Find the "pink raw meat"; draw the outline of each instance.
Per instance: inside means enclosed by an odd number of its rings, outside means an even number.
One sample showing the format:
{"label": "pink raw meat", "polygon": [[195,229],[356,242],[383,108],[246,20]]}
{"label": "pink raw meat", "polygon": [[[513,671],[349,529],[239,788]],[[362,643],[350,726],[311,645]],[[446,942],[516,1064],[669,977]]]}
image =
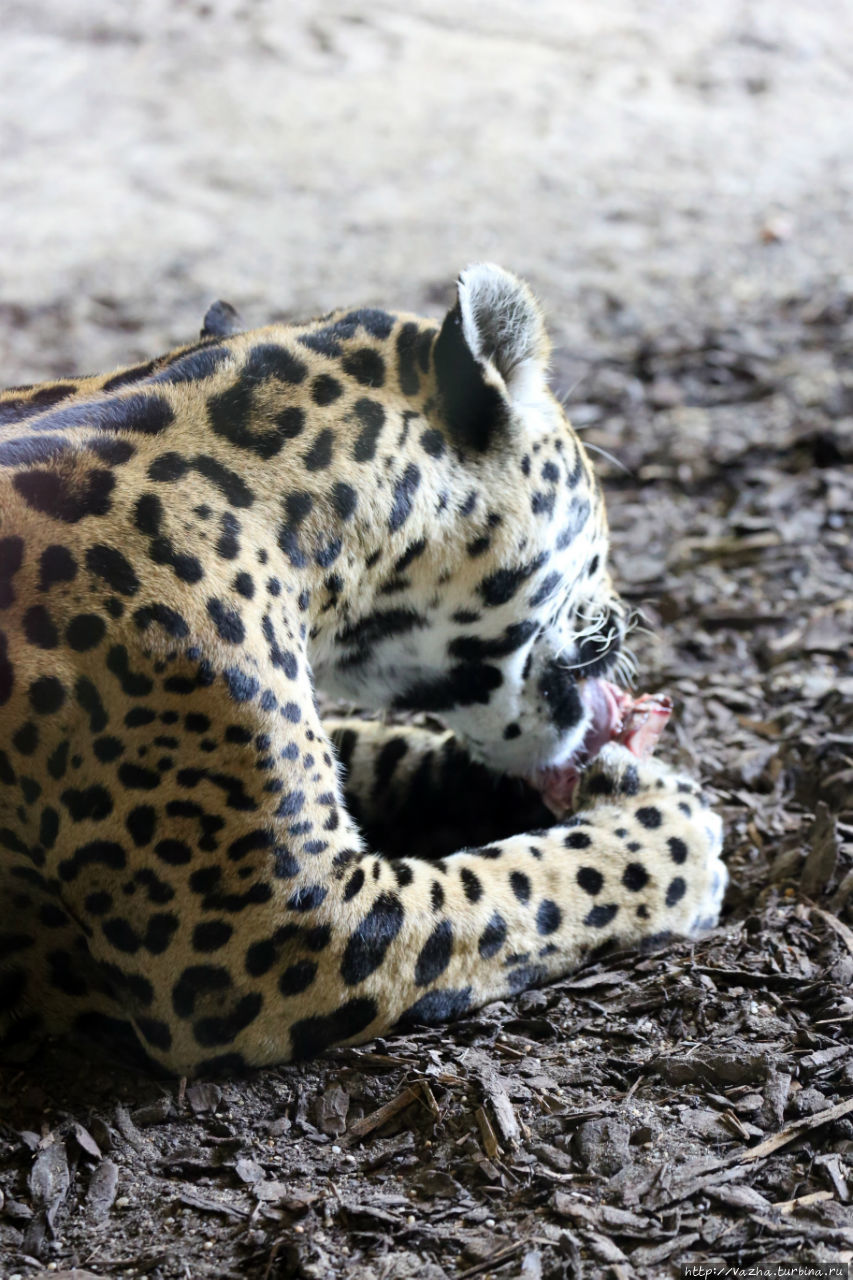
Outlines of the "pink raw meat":
{"label": "pink raw meat", "polygon": [[616,736],[616,740],[623,744],[636,756],[641,759],[650,756],[654,751],[658,741],[672,713],[673,707],[672,701],[668,696],[643,694],[635,700],[628,698],[629,703],[624,713],[622,727]]}
{"label": "pink raw meat", "polygon": [[594,758],[608,742],[617,742],[625,746],[632,754],[641,759],[651,755],[672,712],[672,701],[667,697],[644,694],[635,699],[628,692],[605,680],[587,680],[582,687],[582,695],[591,713],[591,720],[581,749],[573,760],[559,767],[541,770],[530,781],[540,792],[544,801],[557,816],[565,814],[570,808],[580,769],[588,761]]}

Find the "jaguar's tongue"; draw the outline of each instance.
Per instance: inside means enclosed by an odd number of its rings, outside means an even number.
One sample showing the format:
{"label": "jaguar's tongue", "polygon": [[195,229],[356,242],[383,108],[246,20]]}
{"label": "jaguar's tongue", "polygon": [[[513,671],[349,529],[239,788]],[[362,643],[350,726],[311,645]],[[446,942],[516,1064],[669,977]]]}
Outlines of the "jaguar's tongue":
{"label": "jaguar's tongue", "polygon": [[635,699],[628,692],[605,680],[588,679],[579,688],[591,718],[582,746],[572,761],[558,767],[540,770],[529,781],[541,793],[543,800],[554,813],[561,817],[570,808],[580,769],[585,763],[596,756],[608,742],[619,742],[640,759],[652,753],[672,711],[672,701],[666,696],[642,695]]}
{"label": "jaguar's tongue", "polygon": [[625,717],[632,703],[631,695],[606,680],[588,679],[581,685],[581,696],[592,717],[583,742],[582,754],[585,759],[594,758],[605,744],[613,739],[621,732]]}

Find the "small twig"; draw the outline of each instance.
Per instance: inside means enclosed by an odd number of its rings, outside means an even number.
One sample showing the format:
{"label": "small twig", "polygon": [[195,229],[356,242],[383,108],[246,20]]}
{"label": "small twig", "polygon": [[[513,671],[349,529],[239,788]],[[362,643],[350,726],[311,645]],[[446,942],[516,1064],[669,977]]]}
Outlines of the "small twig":
{"label": "small twig", "polygon": [[503,1266],[529,1243],[523,1240],[507,1246],[493,1254],[488,1258],[459,1274],[456,1280],[466,1280],[484,1271]]}
{"label": "small twig", "polygon": [[426,1079],[421,1079],[416,1082],[415,1088],[420,1092],[423,1102],[426,1106],[435,1121],[441,1120],[441,1110],[431,1089]]}
{"label": "small twig", "polygon": [[720,1169],[733,1164],[748,1163],[768,1156],[812,1129],[834,1121],[853,1111],[853,1097],[792,1123],[754,1147],[725,1158],[719,1163]]}
{"label": "small twig", "polygon": [[377,1129],[396,1116],[417,1100],[418,1090],[414,1087],[406,1087],[401,1093],[352,1125],[343,1137],[347,1144],[360,1140]]}
{"label": "small twig", "polygon": [[827,1190],[821,1190],[787,1201],[773,1203],[772,1208],[783,1214],[791,1214],[796,1208],[805,1207],[822,1202],[835,1199],[834,1192]]}
{"label": "small twig", "polygon": [[262,1278],[262,1280],[268,1280],[271,1275],[274,1264],[282,1247],[286,1242],[286,1238],[282,1236],[275,1241],[270,1251]]}
{"label": "small twig", "polygon": [[[697,1190],[709,1185],[714,1179],[721,1176],[727,1179],[738,1176],[737,1168],[768,1156],[797,1139],[808,1131],[839,1119],[853,1111],[853,1098],[840,1103],[790,1124],[754,1147],[732,1153],[719,1159],[703,1163],[703,1167],[675,1193],[660,1198],[657,1208],[670,1207],[694,1194]],[[651,1192],[661,1179],[663,1166],[659,1167],[646,1192]]]}
{"label": "small twig", "polygon": [[482,1144],[486,1154],[491,1160],[495,1160],[500,1154],[500,1147],[493,1127],[485,1111],[482,1107],[477,1110],[475,1117],[480,1130]]}
{"label": "small twig", "polygon": [[638,1074],[627,1092],[623,1097],[621,1101],[622,1106],[629,1102],[645,1078],[644,1074]]}
{"label": "small twig", "polygon": [[722,1114],[721,1119],[734,1134],[742,1141],[748,1140],[749,1136],[749,1132],[745,1127],[736,1114],[731,1108],[727,1108]]}

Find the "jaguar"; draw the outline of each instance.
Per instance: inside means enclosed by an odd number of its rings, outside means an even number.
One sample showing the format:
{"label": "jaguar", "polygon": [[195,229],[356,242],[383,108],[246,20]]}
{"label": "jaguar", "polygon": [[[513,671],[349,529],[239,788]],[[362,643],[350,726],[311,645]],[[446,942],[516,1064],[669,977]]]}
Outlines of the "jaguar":
{"label": "jaguar", "polygon": [[[567,973],[598,948],[702,931],[716,922],[726,881],[719,820],[694,782],[655,759],[640,759],[617,740],[609,676],[626,677],[626,610],[609,577],[605,501],[585,450],[548,384],[549,342],[542,310],[526,283],[488,262],[462,271],[453,304],[441,322],[364,306],[303,323],[245,330],[227,303],[210,308],[200,340],[145,363],[102,375],[13,389],[0,395],[0,1028],[8,1044],[40,1030],[133,1043],[158,1068],[187,1075],[299,1060],[396,1029],[442,1022]],[[455,812],[491,817],[503,804],[505,831],[454,850],[430,843],[430,825]],[[570,768],[578,775],[565,811],[542,817],[543,780]],[[330,699],[374,714],[321,714],[318,690]]]}

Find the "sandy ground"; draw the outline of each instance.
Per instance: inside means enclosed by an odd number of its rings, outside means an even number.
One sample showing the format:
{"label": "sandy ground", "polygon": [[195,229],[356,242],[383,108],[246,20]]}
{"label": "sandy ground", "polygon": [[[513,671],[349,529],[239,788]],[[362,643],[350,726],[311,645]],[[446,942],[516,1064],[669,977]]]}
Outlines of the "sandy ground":
{"label": "sandy ground", "polygon": [[4,0],[0,49],[0,353],[7,383],[133,361],[192,333],[209,299],[228,296],[252,319],[311,314],[352,301],[440,309],[461,265],[489,257],[529,277],[549,308],[558,342],[581,350],[603,320],[670,314],[732,314],[851,271],[853,164],[849,125],[853,60],[851,0],[595,0],[379,3],[153,0],[145,4]]}
{"label": "sandy ground", "polygon": [[0,1278],[56,1276],[182,1280],[459,1280],[491,1275],[521,1280],[660,1280],[685,1260],[724,1265],[853,1259],[853,711],[850,636],[853,631],[853,197],[851,0],[549,0],[400,4],[322,3],[0,0],[0,355],[7,384],[128,363],[192,338],[211,299],[229,297],[251,322],[313,314],[353,301],[441,313],[462,264],[489,257],[528,277],[546,304],[555,337],[554,380],[601,466],[610,503],[616,579],[654,632],[636,638],[645,687],[671,691],[678,711],[660,751],[701,775],[725,819],[731,881],[722,928],[701,943],[611,959],[446,1028],[235,1081],[182,1086],[122,1068],[102,1056],[50,1046],[0,1068]]}

